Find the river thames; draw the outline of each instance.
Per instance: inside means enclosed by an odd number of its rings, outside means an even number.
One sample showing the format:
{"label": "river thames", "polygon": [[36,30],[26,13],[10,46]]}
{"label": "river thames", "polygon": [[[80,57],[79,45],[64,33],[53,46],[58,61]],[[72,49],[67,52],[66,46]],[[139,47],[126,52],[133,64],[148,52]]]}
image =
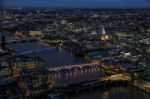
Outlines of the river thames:
{"label": "river thames", "polygon": [[[33,42],[29,43],[30,42],[26,43],[20,44],[15,44],[11,46],[11,48],[15,49],[16,52],[22,54],[28,55],[33,56],[37,56],[45,60],[44,66],[60,66],[72,64],[79,64],[84,62],[83,59],[75,57],[73,55],[66,51],[62,50],[59,49],[53,46],[48,45],[48,44]],[[46,49],[44,50],[38,51],[40,50],[37,49]],[[34,52],[31,52],[32,51]]]}
{"label": "river thames", "polygon": [[[36,42],[27,42],[29,43],[14,44],[8,46],[10,47],[16,51],[18,53],[33,56],[37,56],[43,59],[45,62],[43,66],[47,67],[54,66],[60,66],[74,64],[79,64],[84,63],[84,59],[77,57],[76,57],[69,52],[65,51],[66,50],[59,49],[53,46],[42,43]],[[149,95],[137,89],[130,86],[117,86],[107,87],[106,85],[106,88],[98,88],[91,90],[84,91],[79,93],[76,93],[68,95],[65,97],[63,98],[72,99],[149,99],[150,97]],[[99,77],[103,76],[104,74],[99,71],[98,69],[93,69],[95,70],[79,71],[73,71],[69,73],[53,75],[54,79],[56,82],[58,86],[63,86],[66,84],[80,82],[83,80],[92,80]]]}

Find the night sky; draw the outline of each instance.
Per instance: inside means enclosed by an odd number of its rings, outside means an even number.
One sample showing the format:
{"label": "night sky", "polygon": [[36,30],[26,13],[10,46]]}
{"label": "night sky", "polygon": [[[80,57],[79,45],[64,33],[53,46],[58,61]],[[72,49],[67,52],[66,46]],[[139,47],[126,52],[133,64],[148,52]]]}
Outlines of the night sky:
{"label": "night sky", "polygon": [[34,7],[73,7],[94,8],[150,8],[150,0],[0,0],[0,6],[17,6]]}

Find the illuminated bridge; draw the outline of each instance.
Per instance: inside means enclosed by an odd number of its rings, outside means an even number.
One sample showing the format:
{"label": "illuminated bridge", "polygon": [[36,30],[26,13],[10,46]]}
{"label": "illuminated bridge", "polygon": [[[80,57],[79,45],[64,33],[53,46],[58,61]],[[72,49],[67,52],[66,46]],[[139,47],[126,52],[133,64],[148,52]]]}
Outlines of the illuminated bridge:
{"label": "illuminated bridge", "polygon": [[[88,78],[88,80],[91,79],[89,80],[93,79],[97,79],[101,77],[105,77],[106,75],[110,76],[108,75],[114,75],[120,73],[121,70],[121,73],[125,71],[121,69],[123,68],[120,68],[113,66],[113,69],[112,66],[106,66],[102,64],[96,63],[90,63],[88,64],[80,64],[76,65],[60,66],[56,66],[47,68],[52,75],[54,79],[64,78],[67,79],[71,77],[71,79],[74,78],[87,80]],[[82,77],[84,78],[81,78]]]}
{"label": "illuminated bridge", "polygon": [[102,66],[99,64],[78,64],[80,65],[75,65],[61,66],[57,66],[48,68],[49,71],[52,72],[59,72],[67,70],[73,70],[78,69],[91,68]]}
{"label": "illuminated bridge", "polygon": [[64,71],[68,70],[66,71],[81,69],[86,69],[86,68],[90,69],[94,68],[98,68],[103,71],[107,73],[113,75],[111,74],[121,73],[125,70],[124,69],[120,67],[114,66],[106,66],[102,64],[96,63],[88,63],[90,64],[86,63],[88,64],[81,64],[73,65],[59,66],[49,66],[48,70],[51,72],[59,72]]}
{"label": "illuminated bridge", "polygon": [[[102,64],[95,63],[91,63],[87,64],[83,64],[73,65],[63,66],[51,67],[47,68],[51,74],[52,78],[56,84],[57,88],[64,88],[65,91],[68,87],[68,90],[81,90],[85,88],[89,88],[95,86],[105,86],[107,84],[118,84],[123,83],[123,84],[127,83],[132,80],[131,79],[130,76],[124,74],[124,70],[122,68],[115,66],[106,66]],[[123,72],[120,72],[121,71]]]}
{"label": "illuminated bridge", "polygon": [[24,55],[22,54],[28,54],[33,53],[40,52],[48,50],[54,49],[54,47],[50,47],[46,48],[40,49],[28,51],[20,53],[20,54]]}

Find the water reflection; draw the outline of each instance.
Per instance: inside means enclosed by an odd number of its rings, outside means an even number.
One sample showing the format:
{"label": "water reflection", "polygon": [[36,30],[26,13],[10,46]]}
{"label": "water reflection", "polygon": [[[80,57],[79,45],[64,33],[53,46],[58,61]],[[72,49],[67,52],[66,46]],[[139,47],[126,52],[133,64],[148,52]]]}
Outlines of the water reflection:
{"label": "water reflection", "polygon": [[105,74],[101,72],[100,73],[100,69],[96,67],[92,68],[87,68],[77,69],[59,72],[52,73],[52,79],[56,82],[57,86],[63,86],[74,83],[78,83],[89,80],[94,80],[100,77],[103,77]]}
{"label": "water reflection", "polygon": [[150,99],[150,95],[146,94],[142,91],[141,90],[137,90],[137,89],[130,86],[112,86],[114,87],[99,88],[92,90],[82,92],[78,93],[75,93],[70,95],[69,94],[67,98],[70,99]]}
{"label": "water reflection", "polygon": [[102,99],[109,99],[109,93],[110,92],[106,91],[102,94]]}

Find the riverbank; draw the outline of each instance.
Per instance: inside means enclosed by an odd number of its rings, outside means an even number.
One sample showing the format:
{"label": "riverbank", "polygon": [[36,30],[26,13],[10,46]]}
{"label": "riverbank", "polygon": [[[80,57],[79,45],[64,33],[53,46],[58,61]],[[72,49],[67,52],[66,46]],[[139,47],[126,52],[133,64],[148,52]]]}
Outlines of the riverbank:
{"label": "riverbank", "polygon": [[140,90],[141,90],[150,95],[150,86],[149,88],[150,83],[149,82],[146,86],[146,83],[143,83],[139,81],[137,82],[135,82],[131,84],[130,82],[131,87],[132,86]]}
{"label": "riverbank", "polygon": [[44,43],[48,44],[53,45],[59,48],[62,48],[74,54],[74,55],[84,57],[85,54],[83,48],[84,50],[84,47],[75,42],[71,41],[66,40],[68,41],[57,40],[53,40],[41,39],[38,41]]}
{"label": "riverbank", "polygon": [[[106,84],[106,82],[104,85],[104,82],[100,82],[95,80],[91,81],[90,81],[83,84],[71,85],[71,86],[66,88],[62,88],[54,92],[54,91],[51,93],[49,93],[49,96],[53,95],[58,98],[59,97],[61,99],[66,99],[66,96],[69,99],[73,99],[70,97],[75,97],[73,96],[78,97],[74,99],[91,99],[93,98],[86,97],[88,98],[81,98],[84,94],[84,93],[88,93],[90,94],[94,92],[94,94],[91,95],[91,96],[96,98],[93,99],[100,99],[102,98],[98,97],[95,97],[95,95],[97,96],[98,95],[101,94],[102,89],[103,90],[106,90],[107,89],[107,91],[105,92],[109,93],[109,94],[106,94],[109,95],[111,94],[110,93],[108,90],[109,89],[111,89],[115,87],[118,88],[118,87],[127,88],[128,90],[133,89],[138,91],[129,91],[129,93],[135,92],[134,93],[134,94],[138,92],[140,92],[140,93],[144,91],[142,90],[140,90],[135,87],[132,86],[126,82],[121,82],[123,81],[117,82],[110,83],[110,82]],[[139,97],[137,94],[138,97],[136,99],[150,99],[147,97],[150,97],[150,94],[145,93],[143,94],[145,95],[140,98]],[[97,95],[95,94],[95,91],[98,90],[98,94]],[[123,90],[118,89],[120,90],[119,91],[123,91],[123,92],[120,92],[123,94],[124,92]],[[115,90],[112,91],[115,93]],[[103,97],[102,99],[105,99]],[[88,96],[87,94],[85,95]],[[126,99],[128,98],[123,98]],[[94,84],[96,85],[93,85]],[[128,91],[127,92],[128,94]],[[146,97],[148,98],[145,98]]]}

